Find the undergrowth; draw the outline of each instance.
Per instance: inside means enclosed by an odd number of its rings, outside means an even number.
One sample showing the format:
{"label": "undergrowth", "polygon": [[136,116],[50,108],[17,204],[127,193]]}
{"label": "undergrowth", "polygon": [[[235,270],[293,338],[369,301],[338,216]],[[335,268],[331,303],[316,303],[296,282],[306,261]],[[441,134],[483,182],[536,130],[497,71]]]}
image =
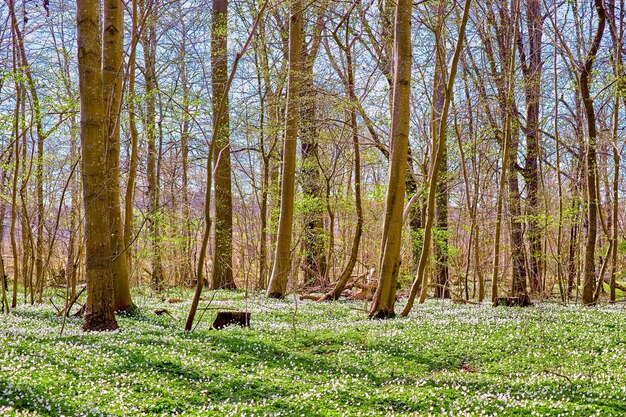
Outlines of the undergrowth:
{"label": "undergrowth", "polygon": [[[68,318],[63,336],[59,336],[61,321],[52,305],[22,305],[0,320],[0,415],[105,416],[178,415],[201,416],[391,416],[396,415],[501,416],[546,415],[555,416],[626,416],[626,336],[623,331],[626,313],[621,306],[586,308],[575,306],[539,305],[532,308],[497,308],[430,302],[416,307],[409,317],[383,321],[367,320],[363,303],[341,301],[325,304],[287,300],[269,300],[257,294],[218,292],[193,334],[181,331],[189,303],[166,304],[148,292],[137,292],[134,298],[140,312],[132,316],[117,316],[121,330],[111,333],[82,334],[80,318]],[[217,309],[248,309],[251,313],[251,329],[232,327],[219,331],[208,330]],[[166,306],[178,320],[153,314],[154,310]],[[190,292],[173,295],[190,301]]]}

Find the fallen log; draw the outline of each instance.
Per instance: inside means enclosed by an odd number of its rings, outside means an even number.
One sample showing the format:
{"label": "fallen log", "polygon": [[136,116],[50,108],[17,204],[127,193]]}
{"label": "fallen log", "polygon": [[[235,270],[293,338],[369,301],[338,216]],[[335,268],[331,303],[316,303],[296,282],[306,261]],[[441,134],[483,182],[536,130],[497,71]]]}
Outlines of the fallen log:
{"label": "fallen log", "polygon": [[316,295],[304,294],[299,297],[300,300],[318,300],[319,296],[320,295]]}
{"label": "fallen log", "polygon": [[176,321],[179,321],[177,317],[176,317],[166,308],[161,308],[154,311],[155,314],[160,316],[161,315],[166,314]]}

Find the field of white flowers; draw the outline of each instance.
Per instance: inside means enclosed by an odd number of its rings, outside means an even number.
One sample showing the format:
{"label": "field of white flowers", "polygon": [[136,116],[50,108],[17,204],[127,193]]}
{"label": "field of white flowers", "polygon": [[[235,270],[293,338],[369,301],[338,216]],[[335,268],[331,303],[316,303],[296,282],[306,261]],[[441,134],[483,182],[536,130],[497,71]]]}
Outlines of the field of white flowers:
{"label": "field of white flowers", "polygon": [[[543,305],[526,309],[483,306],[464,306],[434,301],[415,308],[410,317],[385,321],[367,320],[363,302],[317,303],[267,300],[260,294],[218,293],[194,333],[184,333],[181,328],[190,303],[166,304],[147,293],[134,295],[141,313],[134,317],[118,317],[121,331],[105,334],[83,334],[80,319],[69,318],[63,336],[59,336],[61,321],[52,305],[21,306],[0,320],[0,415],[105,416],[178,415],[201,416],[389,416],[398,415],[499,416],[545,415],[558,416],[625,416],[626,408],[626,311],[621,305],[590,308]],[[252,312],[250,329],[230,328],[215,332],[208,329],[217,308],[247,309]],[[166,306],[179,320],[153,314],[155,309]],[[175,295],[190,300],[190,293]]]}

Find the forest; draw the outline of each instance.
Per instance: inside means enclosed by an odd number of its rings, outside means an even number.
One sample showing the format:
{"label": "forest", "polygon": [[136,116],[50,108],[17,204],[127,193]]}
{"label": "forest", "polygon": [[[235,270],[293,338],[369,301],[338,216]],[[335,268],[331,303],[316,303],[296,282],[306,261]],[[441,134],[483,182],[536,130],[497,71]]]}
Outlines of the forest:
{"label": "forest", "polygon": [[472,415],[626,415],[624,309],[626,297],[626,184],[623,158],[626,145],[626,2],[620,0],[0,0],[0,338],[0,415]]}

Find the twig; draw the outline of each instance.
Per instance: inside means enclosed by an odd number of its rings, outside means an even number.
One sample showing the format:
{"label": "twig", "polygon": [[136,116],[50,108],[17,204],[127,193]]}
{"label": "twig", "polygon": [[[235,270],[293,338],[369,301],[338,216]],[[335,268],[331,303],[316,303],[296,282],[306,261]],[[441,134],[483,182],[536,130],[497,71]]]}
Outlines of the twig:
{"label": "twig", "polygon": [[572,382],[569,376],[553,371],[545,370],[542,372],[545,374],[549,374],[560,377],[565,378],[571,385],[572,383]]}

